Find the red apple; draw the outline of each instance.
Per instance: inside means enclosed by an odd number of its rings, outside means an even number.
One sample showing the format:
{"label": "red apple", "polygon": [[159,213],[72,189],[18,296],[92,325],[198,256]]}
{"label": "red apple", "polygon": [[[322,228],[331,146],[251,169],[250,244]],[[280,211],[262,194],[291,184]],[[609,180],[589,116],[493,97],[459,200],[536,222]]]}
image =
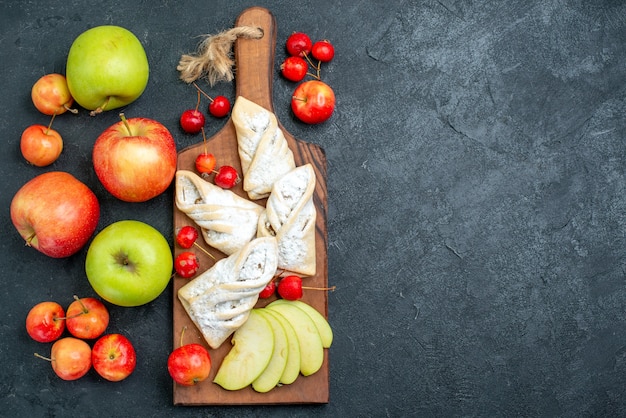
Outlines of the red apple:
{"label": "red apple", "polygon": [[26,318],[26,330],[30,337],[35,341],[45,343],[57,340],[62,334],[65,329],[65,311],[61,305],[52,301],[45,301],[37,304],[31,308]]}
{"label": "red apple", "polygon": [[146,118],[133,118],[127,119],[120,113],[121,121],[109,127],[97,138],[93,150],[93,164],[97,176],[105,188],[114,196],[121,200],[129,202],[144,202],[163,193],[170,186],[176,170],[177,154],[175,142],[169,130],[162,124],[154,120]]}
{"label": "red apple", "polygon": [[107,308],[99,299],[93,298],[79,298],[74,295],[74,301],[69,306],[66,312],[66,327],[71,334],[75,337],[83,339],[94,339],[100,337],[106,329],[109,323],[109,313]]}
{"label": "red apple", "polygon": [[183,338],[187,327],[183,327],[180,337],[180,346],[169,354],[167,365],[169,374],[176,383],[185,386],[192,386],[207,379],[211,370],[211,359],[208,350],[203,346],[197,343],[183,344]]}
{"label": "red apple", "polygon": [[41,167],[48,166],[57,160],[61,153],[63,148],[63,141],[61,135],[55,130],[51,128],[52,120],[48,126],[37,124],[31,125],[24,130],[21,136],[20,147],[23,157],[30,163],[36,166]]}
{"label": "red apple", "polygon": [[92,351],[92,359],[93,367],[100,376],[109,381],[119,381],[124,379],[130,375],[134,370],[136,366],[136,353],[132,344],[128,338],[120,334],[107,334],[98,339],[94,345]]}
{"label": "red apple", "polygon": [[56,341],[52,346],[50,358],[35,354],[38,357],[50,361],[54,371],[62,380],[75,380],[85,375],[90,369],[92,364],[91,355],[91,348],[85,341],[72,337],[66,337]]}
{"label": "red apple", "polygon": [[310,124],[316,124],[326,121],[332,114],[335,108],[335,96],[332,88],[325,83],[317,80],[311,80],[299,84],[295,90],[291,102],[291,106],[295,116],[303,122]]}
{"label": "red apple", "polygon": [[98,200],[94,193],[84,184],[69,173],[56,171],[44,173],[32,179],[21,187],[12,199],[10,210],[12,223],[28,245],[53,258],[69,257],[79,251],[88,241],[96,229],[99,220],[100,208]]}
{"label": "red apple", "polygon": [[36,81],[31,90],[31,96],[34,106],[42,113],[48,115],[59,115],[69,110],[73,113],[77,113],[77,109],[71,109],[74,100],[70,93],[65,76],[55,73],[51,73],[43,76]]}

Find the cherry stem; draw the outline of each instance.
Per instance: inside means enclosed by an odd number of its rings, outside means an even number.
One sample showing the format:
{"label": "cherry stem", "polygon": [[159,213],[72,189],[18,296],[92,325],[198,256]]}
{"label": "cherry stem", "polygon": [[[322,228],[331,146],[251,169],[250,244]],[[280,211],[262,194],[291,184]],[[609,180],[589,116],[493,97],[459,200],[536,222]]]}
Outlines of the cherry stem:
{"label": "cherry stem", "polygon": [[215,100],[205,92],[194,82],[192,83],[197,89],[199,94],[201,93],[206,97],[212,102]]}
{"label": "cherry stem", "polygon": [[214,261],[215,259],[215,257],[209,252],[201,246],[196,242],[194,242],[193,245],[197,247],[207,255],[213,259]]}
{"label": "cherry stem", "polygon": [[37,353],[34,353],[34,356],[41,359],[52,362],[55,359],[48,357],[46,357]]}
{"label": "cherry stem", "polygon": [[321,60],[320,62],[319,60],[317,65],[314,64],[309,56],[306,52],[303,52],[303,55],[308,63],[314,68],[316,69],[316,75],[307,72],[307,74],[317,79],[317,80],[321,80]]}
{"label": "cherry stem", "polygon": [[124,114],[125,113],[120,113],[119,116],[126,128],[128,132],[129,136],[133,136],[130,126]]}
{"label": "cherry stem", "polygon": [[80,298],[76,295],[73,295],[74,299],[81,305],[82,310],[82,314],[86,314],[90,312],[89,311],[87,307],[84,304]]}
{"label": "cherry stem", "polygon": [[46,135],[48,135],[49,131],[51,128],[53,122],[56,116],[56,110],[53,114],[49,124],[46,129],[45,134]]}
{"label": "cherry stem", "polygon": [[73,108],[72,108],[66,104],[64,104],[63,107],[68,111],[74,114],[78,114],[78,110]]}
{"label": "cherry stem", "polygon": [[201,127],[202,137],[203,135],[204,150],[204,154],[208,154],[207,144],[205,132],[204,127]]}
{"label": "cherry stem", "polygon": [[302,289],[309,290],[315,290],[330,291],[334,291],[336,288],[336,286],[334,286],[326,288],[320,288],[312,287],[302,286]]}
{"label": "cherry stem", "polygon": [[186,324],[184,327],[183,325],[183,328],[181,332],[179,346],[183,346],[183,340],[184,334],[187,328]]}

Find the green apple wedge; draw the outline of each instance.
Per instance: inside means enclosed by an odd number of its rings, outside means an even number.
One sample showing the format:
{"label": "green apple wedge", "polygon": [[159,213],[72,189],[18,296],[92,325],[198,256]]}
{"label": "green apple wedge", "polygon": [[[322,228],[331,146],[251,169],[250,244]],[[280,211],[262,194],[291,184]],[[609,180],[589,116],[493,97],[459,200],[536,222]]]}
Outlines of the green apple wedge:
{"label": "green apple wedge", "polygon": [[278,383],[285,385],[293,383],[298,377],[300,373],[300,347],[297,335],[293,327],[289,321],[280,314],[269,309],[264,309],[263,311],[266,315],[274,317],[283,327],[287,340],[288,348],[287,363],[280,379]]}
{"label": "green apple wedge", "polygon": [[254,308],[250,313],[248,320],[238,329],[234,333],[231,341],[233,346],[222,362],[213,381],[226,390],[239,390],[249,385],[258,378],[268,366],[274,349],[274,337],[272,328],[268,320]]}
{"label": "green apple wedge", "polygon": [[274,338],[274,346],[272,356],[267,366],[260,376],[255,379],[252,383],[252,387],[256,392],[265,393],[277,386],[287,364],[288,354],[288,341],[282,324],[273,316],[262,309],[256,311],[269,322],[273,332]]}
{"label": "green apple wedge", "polygon": [[300,300],[291,301],[283,299],[278,299],[271,304],[288,303],[286,304],[291,304],[301,309],[311,317],[317,328],[321,338],[323,347],[328,349],[331,345],[333,340],[333,331],[325,317],[323,315],[310,305]]}
{"label": "green apple wedge", "polygon": [[324,360],[324,350],[319,332],[313,321],[304,311],[290,304],[280,303],[267,305],[264,309],[269,309],[282,315],[291,323],[296,333],[300,347],[301,358],[300,371],[302,375],[307,376],[314,374],[321,368]]}

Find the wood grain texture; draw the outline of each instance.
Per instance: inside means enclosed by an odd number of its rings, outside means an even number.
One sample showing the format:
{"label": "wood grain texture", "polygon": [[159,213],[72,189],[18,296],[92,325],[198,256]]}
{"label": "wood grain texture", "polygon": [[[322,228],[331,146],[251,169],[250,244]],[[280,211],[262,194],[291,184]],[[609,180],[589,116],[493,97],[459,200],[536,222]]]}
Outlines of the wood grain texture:
{"label": "wood grain texture", "polygon": [[[174,405],[224,405],[329,403],[329,369],[328,350],[326,350],[323,366],[316,374],[307,377],[301,376],[292,384],[278,387],[267,393],[257,393],[250,387],[237,391],[227,391],[212,382],[222,360],[231,347],[230,339],[217,349],[210,351],[213,365],[211,374],[207,380],[193,387],[185,387],[174,383]],[[273,70],[276,41],[276,21],[270,11],[260,7],[253,7],[243,11],[237,19],[234,25],[260,27],[264,33],[262,39],[238,39],[234,47],[236,70],[236,96],[243,96],[273,112],[272,93]],[[327,246],[327,211],[326,160],[324,152],[320,147],[295,138],[278,122],[294,154],[296,165],[311,163],[316,173],[316,187],[313,199],[317,210],[316,231],[316,275],[305,279],[306,286],[328,287]],[[237,140],[234,126],[230,118],[223,128],[207,141],[206,146],[209,152],[214,154],[218,162],[218,166],[227,164],[235,167],[241,174],[241,167],[237,149]],[[178,348],[181,330],[186,326],[185,343],[196,342],[208,346],[178,300],[177,292],[188,280],[176,276],[173,280],[174,286],[173,317],[173,346]],[[179,152],[177,168],[195,171],[194,164],[196,156],[204,150],[205,144],[201,142]],[[322,291],[305,291],[303,299],[327,317],[328,300],[327,293]],[[193,225],[193,221],[174,206],[174,233],[184,225]],[[202,272],[214,265],[214,260],[197,250]],[[248,198],[240,183],[232,190],[240,196]],[[223,258],[224,254],[205,245],[217,260]],[[261,307],[275,299],[271,298],[257,302],[257,307]],[[175,247],[175,256],[184,250]],[[255,202],[265,205],[266,198]]]}

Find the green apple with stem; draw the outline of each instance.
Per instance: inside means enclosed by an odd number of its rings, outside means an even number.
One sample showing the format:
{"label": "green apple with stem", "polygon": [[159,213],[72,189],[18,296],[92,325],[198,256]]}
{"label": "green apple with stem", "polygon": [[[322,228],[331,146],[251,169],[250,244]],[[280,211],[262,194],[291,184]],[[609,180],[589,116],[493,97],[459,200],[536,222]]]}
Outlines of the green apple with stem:
{"label": "green apple with stem", "polygon": [[109,110],[125,106],[139,98],[147,86],[149,75],[149,66],[146,53],[139,39],[129,30],[119,26],[109,25],[103,25],[86,30],[75,39],[70,48],[67,59],[66,68],[66,78],[70,94],[78,104],[86,109],[91,110],[93,115]]}
{"label": "green apple with stem", "polygon": [[87,252],[85,263],[85,269],[87,277],[92,287],[101,298],[113,304],[128,307],[140,306],[150,302],[157,298],[166,288],[172,275],[173,263],[172,254],[168,243],[164,236],[155,228],[143,222],[135,220],[122,220],[110,224],[96,235],[92,241]]}

